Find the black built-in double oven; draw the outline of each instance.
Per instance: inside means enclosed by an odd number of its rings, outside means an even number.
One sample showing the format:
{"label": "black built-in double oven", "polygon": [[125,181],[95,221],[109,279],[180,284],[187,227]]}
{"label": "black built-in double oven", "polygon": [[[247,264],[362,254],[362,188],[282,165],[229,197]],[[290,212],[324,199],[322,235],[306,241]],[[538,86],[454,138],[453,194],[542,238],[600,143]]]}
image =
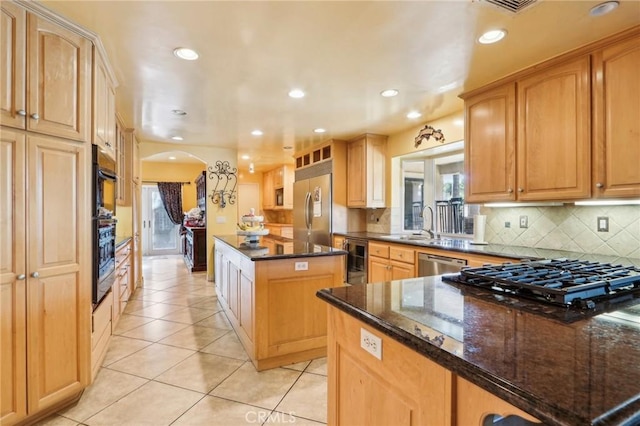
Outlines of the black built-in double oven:
{"label": "black built-in double oven", "polygon": [[92,301],[95,308],[108,292],[115,280],[115,249],[116,227],[115,213],[116,199],[116,185],[115,162],[102,153],[99,147],[93,144],[92,157],[93,161],[92,168],[92,230],[93,248]]}

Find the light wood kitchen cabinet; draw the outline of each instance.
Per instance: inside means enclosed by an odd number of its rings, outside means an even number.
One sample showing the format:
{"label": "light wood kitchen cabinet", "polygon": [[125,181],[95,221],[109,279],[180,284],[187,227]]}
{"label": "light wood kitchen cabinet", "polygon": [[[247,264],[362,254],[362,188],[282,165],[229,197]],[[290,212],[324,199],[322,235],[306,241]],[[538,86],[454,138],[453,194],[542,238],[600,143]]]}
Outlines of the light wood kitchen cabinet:
{"label": "light wood kitchen cabinet", "polygon": [[263,206],[263,210],[271,210],[275,208],[275,195],[273,182],[273,169],[263,173]]}
{"label": "light wood kitchen cabinet", "polygon": [[91,354],[91,376],[93,381],[96,376],[106,355],[112,332],[113,297],[111,293],[107,295],[94,311],[92,315]]}
{"label": "light wood kitchen cabinet", "polygon": [[89,285],[91,265],[90,208],[90,151],[87,145],[3,128],[0,156],[3,184],[0,188],[2,199],[2,254],[0,258],[2,342],[2,392],[1,423],[8,425],[22,421],[39,412],[75,398],[90,381],[91,319],[91,289]]}
{"label": "light wood kitchen cabinet", "polygon": [[347,148],[347,170],[348,174],[347,185],[347,206],[354,208],[386,208],[385,190],[386,150],[387,136],[366,134],[349,141]]}
{"label": "light wood kitchen cabinet", "polygon": [[516,164],[515,151],[515,84],[507,84],[479,94],[465,100],[466,125],[465,130],[465,140],[474,142],[465,144],[465,185],[466,193],[465,201],[470,203],[477,202],[515,200],[516,196],[515,168]]}
{"label": "light wood kitchen cabinet", "polygon": [[517,199],[523,201],[560,200],[588,198],[590,194],[591,169],[590,94],[590,57],[584,56],[577,59],[542,70],[517,81]]}
{"label": "light wood kitchen cabinet", "polygon": [[369,240],[368,247],[369,256],[368,261],[368,282],[379,282],[411,278],[416,277],[415,262],[415,250],[407,246],[387,244]]}
{"label": "light wood kitchen cabinet", "polygon": [[487,419],[497,414],[498,418],[512,416],[516,416],[526,420],[535,424],[541,424],[539,420],[505,401],[462,378],[455,376],[455,424],[462,426],[471,425],[475,425],[494,424],[492,419],[487,424]]}
{"label": "light wood kitchen cabinet", "polygon": [[640,35],[636,35],[631,38],[594,52],[593,70],[594,92],[593,119],[594,139],[593,164],[593,193],[595,198],[640,197],[640,119],[640,78]]}
{"label": "light wood kitchen cabinet", "polygon": [[116,194],[116,201],[118,205],[129,206],[132,204],[132,178],[134,165],[133,144],[134,146],[133,133],[133,129],[125,127],[121,119],[116,119],[116,141],[115,148],[117,181]]}
{"label": "light wood kitchen cabinet", "polygon": [[115,85],[104,60],[99,51],[94,46],[93,53],[93,118],[94,122],[93,133],[93,143],[99,146],[102,152],[111,158],[118,162],[117,146],[120,136],[116,132],[115,90]]}
{"label": "light wood kitchen cabinet", "polygon": [[332,242],[333,240],[332,246],[337,249],[345,249],[345,237],[341,236],[334,235]]}
{"label": "light wood kitchen cabinet", "polygon": [[116,278],[112,288],[113,296],[113,315],[112,319],[114,329],[117,324],[127,304],[132,291],[131,264],[132,260],[131,253],[131,239],[116,248],[115,257],[115,273]]}
{"label": "light wood kitchen cabinet", "polygon": [[[453,425],[452,410],[452,373],[444,368],[334,307],[329,306],[328,344],[327,354],[328,362],[328,424],[335,425]],[[361,347],[362,333],[365,332],[379,338],[381,357],[379,359]]]}
{"label": "light wood kitchen cabinet", "polygon": [[2,1],[2,18],[3,36],[0,40],[2,44],[1,82],[3,87],[0,122],[3,125],[35,132],[81,141],[89,141],[91,132],[91,64],[92,60],[90,40],[51,21],[26,11],[20,6],[12,2]]}
{"label": "light wood kitchen cabinet", "polygon": [[501,201],[540,201],[577,199],[588,198],[590,194],[590,122],[590,60],[586,54],[576,59],[551,66],[465,99],[465,108],[467,121],[465,150],[467,182],[465,199],[470,202]]}

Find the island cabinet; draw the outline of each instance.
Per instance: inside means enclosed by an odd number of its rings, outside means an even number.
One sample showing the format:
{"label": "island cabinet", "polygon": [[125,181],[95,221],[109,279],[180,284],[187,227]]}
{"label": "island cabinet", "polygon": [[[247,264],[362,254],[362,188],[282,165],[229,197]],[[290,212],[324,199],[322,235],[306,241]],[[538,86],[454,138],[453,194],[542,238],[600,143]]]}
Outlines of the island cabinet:
{"label": "island cabinet", "polygon": [[453,376],[451,372],[356,319],[331,306],[329,312],[328,349],[328,425],[349,425],[440,426],[453,424],[452,412]]}
{"label": "island cabinet", "polygon": [[[343,285],[342,266],[344,255],[332,255],[314,256],[312,251],[302,256],[289,253],[278,254],[262,244],[265,248],[254,250],[239,249],[235,242],[230,245],[216,236],[215,249],[215,282],[219,300],[248,355],[258,371],[321,357],[326,355],[327,314],[325,304],[315,297],[317,290]],[[297,250],[295,243],[289,250]]]}
{"label": "island cabinet", "polygon": [[0,123],[5,126],[74,140],[87,142],[91,140],[91,105],[92,45],[89,39],[46,18],[27,11],[20,5],[4,0],[1,7],[3,36],[0,40],[2,50],[0,80],[3,92],[0,102]]}
{"label": "island cabinet", "polygon": [[640,84],[638,77],[640,73],[640,35],[635,35],[629,39],[603,48],[593,54],[594,108],[593,195],[597,198],[640,197],[640,168],[637,163],[640,156]]}
{"label": "island cabinet", "polygon": [[387,137],[382,135],[366,134],[347,142],[347,206],[351,208],[386,208],[385,190],[386,168],[386,151]]}

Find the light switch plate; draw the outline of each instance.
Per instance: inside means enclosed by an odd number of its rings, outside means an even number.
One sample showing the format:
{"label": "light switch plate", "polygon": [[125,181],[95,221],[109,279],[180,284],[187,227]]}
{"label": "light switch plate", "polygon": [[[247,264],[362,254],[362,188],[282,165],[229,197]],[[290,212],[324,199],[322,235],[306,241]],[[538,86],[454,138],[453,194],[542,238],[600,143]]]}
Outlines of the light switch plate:
{"label": "light switch plate", "polygon": [[308,262],[304,261],[306,262],[295,262],[295,266],[294,267],[295,271],[304,271],[308,270]]}
{"label": "light switch plate", "polygon": [[360,336],[361,343],[361,347],[368,352],[378,359],[382,361],[382,343],[381,339],[363,328],[361,328],[361,338]]}
{"label": "light switch plate", "polygon": [[609,218],[607,217],[597,217],[597,231],[600,232],[609,232]]}
{"label": "light switch plate", "polygon": [[216,216],[216,223],[221,224],[226,223],[226,217],[224,216]]}
{"label": "light switch plate", "polygon": [[521,215],[519,218],[519,224],[520,228],[528,228],[528,216],[526,215]]}

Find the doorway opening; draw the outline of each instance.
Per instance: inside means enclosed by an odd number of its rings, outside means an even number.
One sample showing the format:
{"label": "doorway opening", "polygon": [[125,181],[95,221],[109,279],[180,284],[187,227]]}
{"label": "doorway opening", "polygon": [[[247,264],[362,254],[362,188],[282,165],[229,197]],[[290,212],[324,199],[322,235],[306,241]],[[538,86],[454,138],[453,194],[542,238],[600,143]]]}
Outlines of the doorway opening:
{"label": "doorway opening", "polygon": [[154,255],[179,254],[181,250],[179,232],[181,226],[172,223],[165,209],[157,186],[153,185],[143,185],[142,190],[142,241],[143,255]]}

